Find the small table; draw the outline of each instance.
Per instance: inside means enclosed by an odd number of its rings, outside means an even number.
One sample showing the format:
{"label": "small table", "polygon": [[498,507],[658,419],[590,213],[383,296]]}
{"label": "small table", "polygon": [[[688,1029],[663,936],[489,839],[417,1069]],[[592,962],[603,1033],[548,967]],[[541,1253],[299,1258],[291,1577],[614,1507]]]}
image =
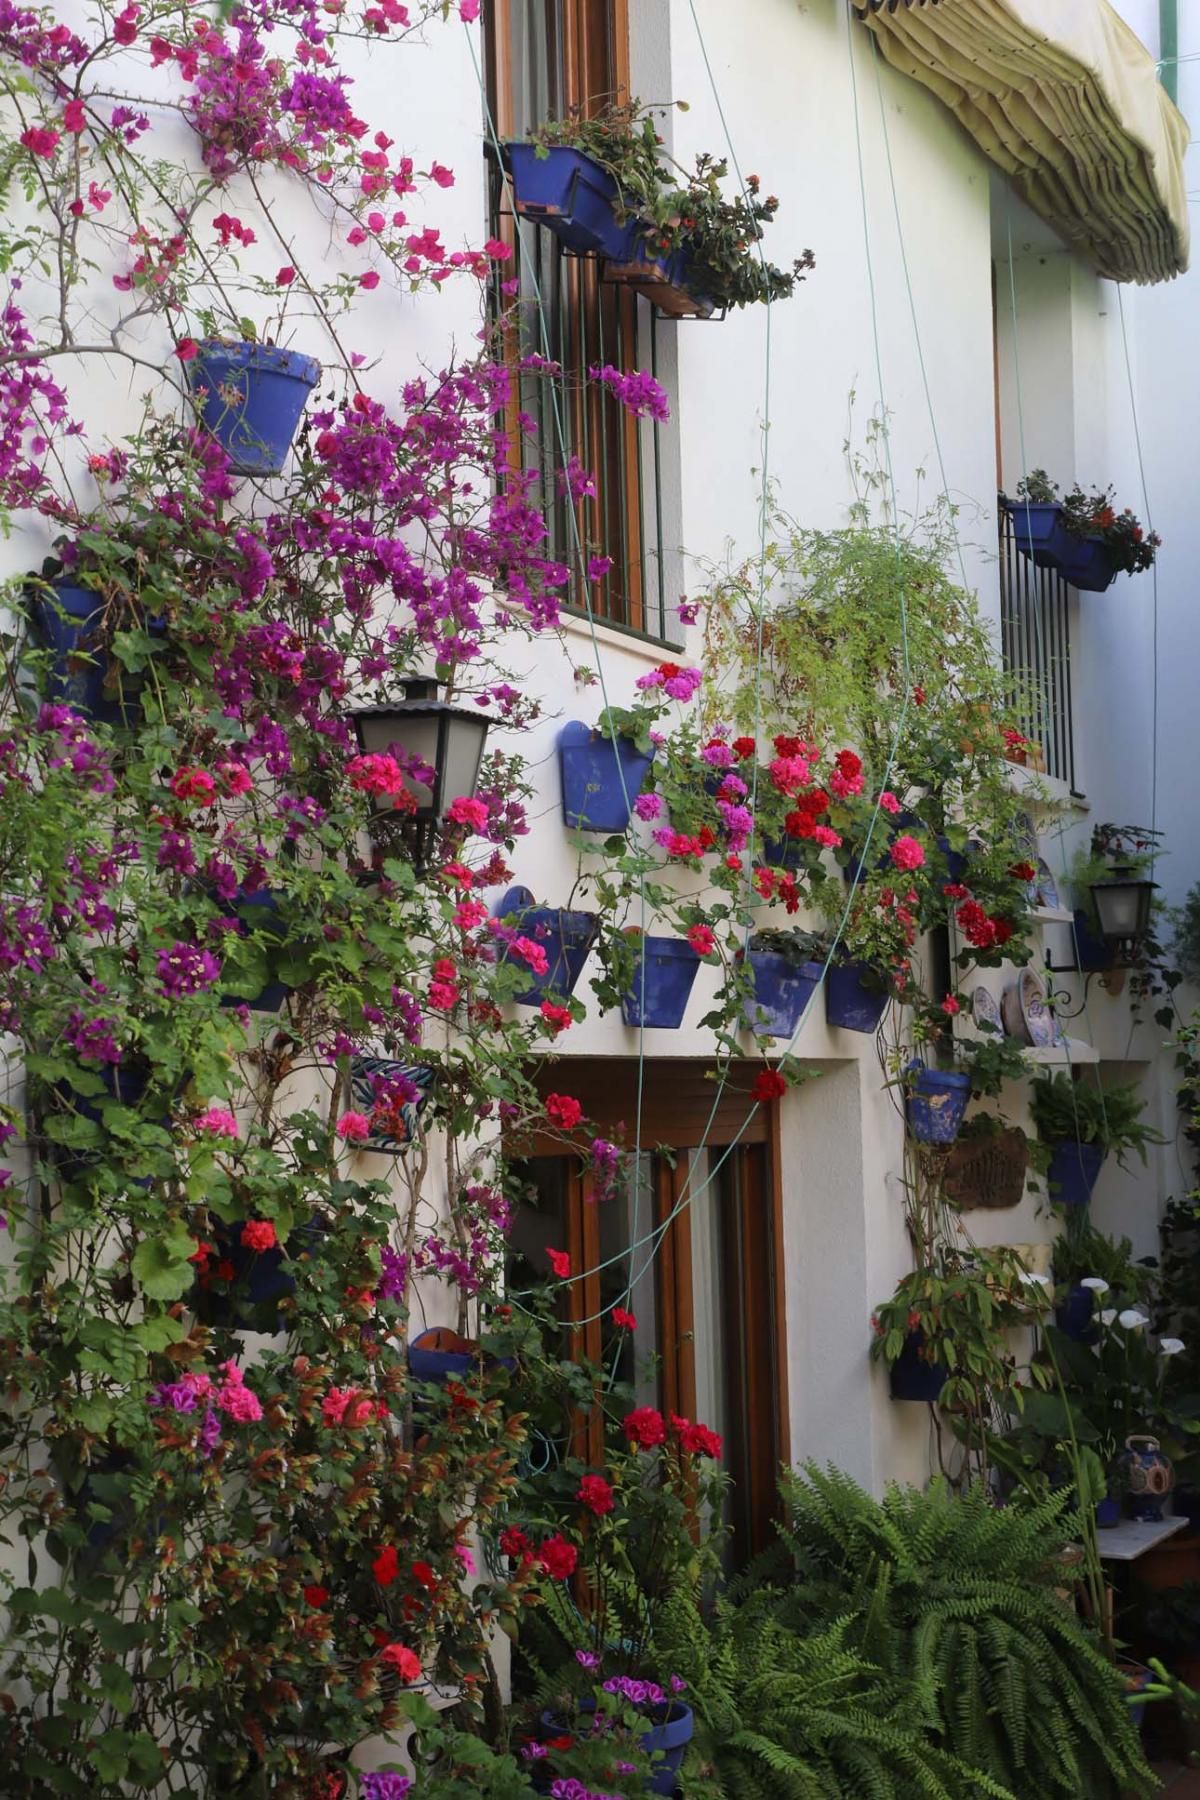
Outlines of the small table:
{"label": "small table", "polygon": [[1100,1558],[1104,1560],[1131,1562],[1189,1525],[1189,1518],[1171,1516],[1155,1522],[1124,1520],[1115,1527],[1097,1530],[1096,1535]]}

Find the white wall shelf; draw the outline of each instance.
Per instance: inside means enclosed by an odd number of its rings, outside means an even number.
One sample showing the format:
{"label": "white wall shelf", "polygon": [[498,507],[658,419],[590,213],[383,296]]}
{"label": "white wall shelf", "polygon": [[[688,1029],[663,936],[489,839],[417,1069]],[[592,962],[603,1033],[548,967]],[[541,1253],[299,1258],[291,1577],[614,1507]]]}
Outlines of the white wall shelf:
{"label": "white wall shelf", "polygon": [[1023,1051],[1025,1061],[1031,1065],[1067,1067],[1077,1065],[1098,1063],[1102,1060],[1099,1051],[1091,1044],[1068,1037],[1053,1045],[1028,1047]]}

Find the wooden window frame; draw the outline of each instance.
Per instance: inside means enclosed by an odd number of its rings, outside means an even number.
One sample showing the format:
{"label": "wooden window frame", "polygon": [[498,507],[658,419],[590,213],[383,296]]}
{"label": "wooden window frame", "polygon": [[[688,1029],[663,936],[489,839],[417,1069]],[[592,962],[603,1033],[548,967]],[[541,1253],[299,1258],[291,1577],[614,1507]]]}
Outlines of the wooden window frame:
{"label": "wooden window frame", "polygon": [[[590,583],[574,552],[575,533],[564,561],[572,568],[566,608],[594,615],[604,623],[658,639],[648,622],[642,501],[641,450],[638,420],[608,396],[600,397],[579,382],[562,384],[571,446],[597,478],[598,497],[573,503],[579,544],[595,543],[614,560],[611,572],[599,581]],[[565,371],[583,371],[601,361],[632,368],[638,361],[638,301],[632,286],[601,283],[599,263],[591,257],[563,256],[564,301],[559,320],[565,335],[561,358]],[[629,0],[562,0],[564,105],[595,109],[609,99],[629,97]],[[484,39],[487,91],[497,138],[501,143],[521,134],[529,122],[515,118],[511,56],[513,0],[485,0]],[[492,229],[517,254],[516,220],[502,205]],[[517,470],[524,465],[524,444],[515,416],[508,429],[510,466]],[[519,347],[511,342],[507,351],[515,367]]]}

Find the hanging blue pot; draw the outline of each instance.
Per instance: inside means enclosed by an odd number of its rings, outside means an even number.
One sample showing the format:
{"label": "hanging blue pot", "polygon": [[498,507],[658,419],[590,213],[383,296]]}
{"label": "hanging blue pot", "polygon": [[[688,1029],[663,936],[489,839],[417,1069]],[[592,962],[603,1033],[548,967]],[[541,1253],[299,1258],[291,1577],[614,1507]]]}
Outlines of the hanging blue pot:
{"label": "hanging blue pot", "polygon": [[1093,1322],[1094,1292],[1076,1282],[1069,1290],[1065,1298],[1055,1306],[1055,1324],[1064,1335],[1084,1344],[1094,1344],[1098,1339],[1098,1330]]}
{"label": "hanging blue pot", "polygon": [[1062,508],[1058,502],[1035,503],[1016,500],[1006,502],[1018,550],[1040,567],[1055,567],[1060,565],[1075,541],[1064,527]]}
{"label": "hanging blue pot", "polygon": [[878,1027],[889,1002],[889,992],[867,965],[851,961],[841,962],[834,960],[827,969],[825,985],[826,1024],[862,1033],[873,1033]]}
{"label": "hanging blue pot", "polygon": [[822,978],[823,965],[815,960],[800,964],[778,953],[752,949],[748,957],[754,977],[754,994],[743,1003],[743,1025],[758,1035],[789,1039],[795,1034]]}
{"label": "hanging blue pot", "polygon": [[[281,945],[286,936],[286,928],[280,918],[280,904],[278,896],[271,889],[263,888],[249,890],[239,888],[236,898],[222,907],[225,916],[237,919],[240,934],[244,936],[253,931],[265,937],[272,946]],[[256,1011],[277,1013],[285,1000],[295,989],[281,981],[268,981],[252,998],[223,993],[220,1005],[227,1008],[245,1005]]]}
{"label": "hanging blue pot", "polygon": [[1052,1202],[1070,1207],[1086,1207],[1089,1203],[1107,1154],[1103,1147],[1095,1143],[1081,1143],[1075,1140],[1058,1140],[1054,1144],[1047,1174]]}
{"label": "hanging blue pot", "polygon": [[949,1373],[943,1365],[927,1359],[923,1354],[924,1338],[921,1331],[915,1330],[909,1334],[898,1359],[890,1366],[889,1381],[891,1394],[894,1399],[930,1403],[937,1402]]}
{"label": "hanging blue pot", "polygon": [[682,1024],[700,960],[686,939],[664,936],[648,936],[643,939],[642,953],[637,959],[630,985],[622,999],[622,1014],[627,1025],[662,1029],[678,1029]]}
{"label": "hanging blue pot", "polygon": [[[547,969],[544,975],[531,974],[529,985],[514,997],[516,1004],[536,1006],[551,995],[567,996],[573,992],[599,930],[599,916],[590,912],[535,907],[530,889],[516,885],[506,893],[496,909],[496,916],[539,945],[547,956]],[[510,960],[502,945],[500,953],[502,960]]]}
{"label": "hanging blue pot", "polygon": [[596,253],[621,262],[632,254],[640,228],[638,219],[616,216],[622,211],[617,180],[601,164],[581,150],[558,145],[540,153],[533,144],[510,142],[505,147],[517,213],[548,229],[567,249],[580,253]]}
{"label": "hanging blue pot", "polygon": [[[97,722],[118,726],[135,723],[141,709],[136,695],[141,682],[113,663],[99,635],[104,613],[104,599],[95,591],[66,580],[53,581],[54,602],[41,592],[31,595],[31,617],[40,641],[53,653],[47,680],[47,699],[57,704],[66,705],[81,716]],[[114,698],[105,698],[105,681],[111,669],[115,669],[117,692]]]}
{"label": "hanging blue pot", "polygon": [[630,739],[619,735],[614,739],[577,721],[570,721],[559,732],[558,743],[563,815],[566,826],[593,832],[616,833],[627,829],[635,800],[654,759],[655,748],[643,753]]}
{"label": "hanging blue pot", "polygon": [[1115,946],[1103,939],[1093,928],[1088,912],[1081,907],[1074,910],[1072,943],[1078,969],[1082,972],[1101,972],[1111,968],[1115,960],[1116,952]]}
{"label": "hanging blue pot", "polygon": [[1078,590],[1092,592],[1103,592],[1112,584],[1118,572],[1114,552],[1101,537],[1086,536],[1069,538],[1070,547],[1061,564],[1062,573],[1066,582]]}
{"label": "hanging blue pot", "polygon": [[789,871],[794,871],[800,866],[804,852],[804,841],[789,834],[780,839],[764,839],[762,850],[762,863],[768,866],[782,868]]}
{"label": "hanging blue pot", "polygon": [[[656,1758],[648,1789],[651,1794],[668,1797],[676,1795],[680,1770],[687,1747],[694,1734],[694,1719],[692,1709],[678,1699],[660,1703],[646,1702],[635,1707],[647,1723],[639,1734],[642,1749]],[[540,1716],[541,1731],[548,1736],[575,1735],[578,1728],[574,1719],[561,1712],[546,1709]],[[577,1713],[587,1716],[596,1713],[596,1701],[591,1695],[576,1700]],[[584,1736],[594,1728],[589,1725]]]}
{"label": "hanging blue pot", "polygon": [[201,421],[230,459],[233,471],[243,474],[279,474],[282,470],[309,396],[320,375],[320,364],[312,357],[276,346],[240,341],[205,340],[200,344],[197,356],[185,365]]}
{"label": "hanging blue pot", "polygon": [[305,1224],[294,1228],[283,1245],[277,1244],[268,1250],[256,1251],[241,1243],[242,1222],[231,1224],[217,1222],[212,1230],[217,1259],[232,1266],[234,1273],[226,1293],[219,1293],[199,1285],[193,1290],[192,1309],[205,1325],[276,1334],[284,1329],[278,1310],[279,1302],[295,1293],[296,1280],[289,1263],[318,1251],[326,1234],[326,1223],[316,1214]]}
{"label": "hanging blue pot", "polygon": [[715,310],[714,301],[694,289],[690,276],[690,258],[686,249],[678,249],[668,254],[655,253],[644,235],[637,234],[627,256],[620,259],[614,258],[608,272],[610,276],[638,287],[662,311],[673,317],[710,317]]}
{"label": "hanging blue pot", "polygon": [[915,1085],[906,1098],[907,1121],[914,1137],[920,1142],[942,1145],[952,1143],[956,1138],[970,1095],[970,1075],[964,1072],[931,1070],[911,1063],[908,1072],[915,1074]]}
{"label": "hanging blue pot", "polygon": [[407,1356],[410,1373],[415,1380],[444,1384],[453,1381],[459,1382],[480,1371],[481,1363],[485,1370],[501,1367],[511,1372],[515,1369],[515,1358],[494,1356],[481,1352],[477,1342],[464,1338],[448,1327],[432,1327],[407,1342]]}

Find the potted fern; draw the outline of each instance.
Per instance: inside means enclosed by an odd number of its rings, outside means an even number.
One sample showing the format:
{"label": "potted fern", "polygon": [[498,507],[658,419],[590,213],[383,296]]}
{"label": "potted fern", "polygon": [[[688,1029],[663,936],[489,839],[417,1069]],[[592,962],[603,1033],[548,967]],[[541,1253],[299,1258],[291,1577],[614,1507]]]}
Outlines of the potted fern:
{"label": "potted fern", "polygon": [[1050,1151],[1047,1173],[1052,1199],[1067,1207],[1087,1206],[1106,1158],[1113,1152],[1123,1168],[1127,1153],[1135,1150],[1145,1166],[1149,1147],[1166,1141],[1142,1120],[1144,1103],[1133,1086],[1102,1087],[1060,1073],[1036,1078],[1031,1085],[1031,1111],[1040,1138]]}

